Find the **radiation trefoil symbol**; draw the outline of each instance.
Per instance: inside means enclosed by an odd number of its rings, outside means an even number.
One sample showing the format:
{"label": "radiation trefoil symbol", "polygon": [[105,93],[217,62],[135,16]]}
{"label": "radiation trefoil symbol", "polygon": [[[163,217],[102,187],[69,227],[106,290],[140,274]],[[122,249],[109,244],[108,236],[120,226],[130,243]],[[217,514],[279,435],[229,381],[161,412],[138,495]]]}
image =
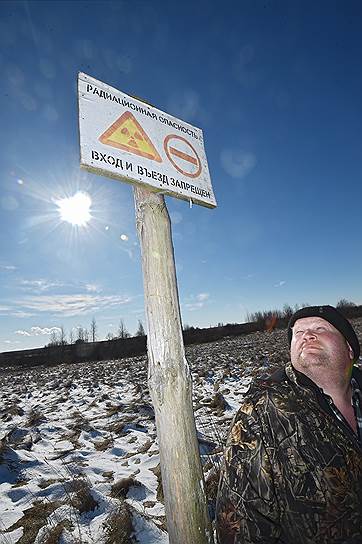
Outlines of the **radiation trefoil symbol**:
{"label": "radiation trefoil symbol", "polygon": [[126,111],[99,137],[99,141],[104,144],[117,148],[158,162],[162,162],[162,159],[147,134],[131,112]]}

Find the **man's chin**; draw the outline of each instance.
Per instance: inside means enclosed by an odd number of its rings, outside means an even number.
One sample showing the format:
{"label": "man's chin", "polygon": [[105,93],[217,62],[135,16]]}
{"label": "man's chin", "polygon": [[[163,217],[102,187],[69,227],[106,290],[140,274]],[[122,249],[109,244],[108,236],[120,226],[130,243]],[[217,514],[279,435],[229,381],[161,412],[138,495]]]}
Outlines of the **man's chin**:
{"label": "man's chin", "polygon": [[328,358],[324,354],[319,351],[321,350],[313,349],[310,350],[303,350],[299,357],[299,361],[301,366],[305,367],[314,366],[312,367],[321,366],[328,366]]}

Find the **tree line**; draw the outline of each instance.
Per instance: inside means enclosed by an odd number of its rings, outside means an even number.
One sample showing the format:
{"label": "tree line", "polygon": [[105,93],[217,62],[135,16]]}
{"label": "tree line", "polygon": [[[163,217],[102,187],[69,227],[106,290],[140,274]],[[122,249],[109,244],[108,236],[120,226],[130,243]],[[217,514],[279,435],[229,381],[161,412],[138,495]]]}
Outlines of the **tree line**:
{"label": "tree line", "polygon": [[[276,322],[281,321],[288,322],[294,313],[304,307],[311,305],[307,303],[295,304],[293,307],[286,303],[281,310],[278,309],[259,311],[252,313],[248,312],[246,318],[249,323],[265,324],[265,327],[268,328],[268,325],[273,326]],[[337,302],[336,307],[339,311],[347,317],[357,317],[362,316],[362,306],[359,306],[353,302],[343,298]]]}
{"label": "tree line", "polygon": [[[53,330],[50,335],[50,339],[46,347],[53,346],[58,346],[75,344],[91,342],[95,342],[99,340],[98,333],[98,327],[95,319],[93,316],[89,328],[80,325],[71,329],[68,334],[67,334],[63,325],[59,326],[59,330]],[[108,332],[105,339],[109,341],[128,338],[132,336],[128,330],[123,319],[120,319],[118,330],[114,333]],[[141,320],[138,320],[138,326],[137,330],[133,336],[137,337],[141,336],[145,336],[145,332],[143,324]]]}
{"label": "tree line", "polygon": [[[281,327],[286,326],[291,316],[298,310],[303,307],[311,305],[305,302],[300,304],[295,304],[292,308],[289,304],[285,304],[282,309],[276,309],[252,312],[247,312],[246,317],[246,323],[256,325],[256,330],[271,330],[277,327]],[[67,335],[63,326],[60,327],[58,331],[52,331],[49,342],[46,346],[57,346],[98,341],[98,327],[95,319],[93,316],[89,329],[83,326],[73,327]],[[123,319],[120,319],[118,330],[114,333],[108,332],[105,337],[105,340],[110,341],[135,337],[145,336],[146,334],[142,321],[138,319],[138,327],[134,335],[130,334]],[[337,302],[336,306],[347,318],[362,317],[362,307],[349,300],[342,298]],[[200,341],[203,341],[202,336],[202,331],[207,329],[202,329],[184,324],[183,331],[189,336],[197,333]],[[220,329],[241,326],[236,323],[230,323],[226,324],[219,322],[216,327],[210,327],[210,329]],[[208,339],[210,334],[206,334]]]}

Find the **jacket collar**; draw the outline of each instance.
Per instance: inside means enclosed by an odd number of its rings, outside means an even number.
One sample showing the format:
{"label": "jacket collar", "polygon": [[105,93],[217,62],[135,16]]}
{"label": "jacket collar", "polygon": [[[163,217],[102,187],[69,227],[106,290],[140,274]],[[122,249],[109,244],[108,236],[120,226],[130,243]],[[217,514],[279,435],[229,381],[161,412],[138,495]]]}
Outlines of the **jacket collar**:
{"label": "jacket collar", "polygon": [[[294,383],[298,386],[306,388],[313,389],[317,391],[322,390],[311,379],[301,372],[295,369],[290,361],[286,365],[285,370],[288,378]],[[358,384],[360,389],[362,388],[362,371],[354,365],[353,367],[351,376],[356,380]]]}

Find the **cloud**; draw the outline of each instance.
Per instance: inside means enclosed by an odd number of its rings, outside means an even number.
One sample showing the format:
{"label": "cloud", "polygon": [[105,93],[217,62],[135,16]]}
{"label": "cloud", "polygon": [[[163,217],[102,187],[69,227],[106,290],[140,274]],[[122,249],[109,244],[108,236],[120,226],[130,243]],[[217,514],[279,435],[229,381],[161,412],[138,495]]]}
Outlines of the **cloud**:
{"label": "cloud", "polygon": [[190,311],[194,311],[202,308],[203,307],[203,303],[201,302],[197,302],[195,303],[187,303],[185,304],[185,308],[186,308]]}
{"label": "cloud", "polygon": [[22,318],[32,317],[36,315],[35,314],[30,312],[25,312],[20,310],[18,311],[13,311],[9,314],[13,317]]}
{"label": "cloud", "polygon": [[188,300],[184,305],[189,311],[193,311],[198,310],[204,307],[205,303],[209,298],[210,297],[209,293],[200,293],[195,296],[191,295]]}
{"label": "cloud", "polygon": [[35,289],[41,292],[49,290],[56,287],[63,287],[66,285],[62,282],[58,281],[51,281],[44,279],[30,280],[24,279],[20,281],[20,285],[26,290],[33,290]]}
{"label": "cloud", "polygon": [[201,293],[197,295],[196,296],[197,300],[201,302],[206,301],[210,297],[209,293]]}
{"label": "cloud", "polygon": [[13,271],[17,270],[17,267],[12,265],[6,265],[0,264],[0,270]]}
{"label": "cloud", "polygon": [[102,292],[102,288],[95,284],[87,284],[85,285],[86,291],[91,292],[99,293]]}
{"label": "cloud", "polygon": [[282,280],[280,281],[273,286],[277,288],[282,286],[286,284],[286,281]]}
{"label": "cloud", "polygon": [[113,306],[119,306],[131,302],[132,298],[128,296],[102,296],[82,294],[76,294],[74,295],[56,295],[48,296],[44,295],[35,297],[27,297],[16,301],[16,304],[28,309],[39,312],[48,312],[66,317],[75,316],[85,314]]}
{"label": "cloud", "polygon": [[19,330],[15,331],[15,333],[16,334],[24,336],[31,336],[31,334],[24,330]]}
{"label": "cloud", "polygon": [[20,284],[21,288],[25,291],[29,291],[44,292],[56,289],[60,290],[61,289],[68,288],[82,290],[93,293],[98,293],[102,292],[102,288],[98,285],[93,283],[77,282],[65,282],[58,280],[50,280],[43,278],[37,279],[24,279],[20,280]]}
{"label": "cloud", "polygon": [[44,328],[37,326],[32,326],[29,331],[25,330],[19,330],[15,331],[15,335],[16,334],[29,337],[31,336],[48,335],[48,336],[53,332],[57,333],[61,331],[62,330],[58,327],[49,327],[51,328],[45,327]]}
{"label": "cloud", "polygon": [[252,152],[244,151],[240,149],[223,149],[220,155],[220,159],[222,166],[228,175],[234,178],[242,178],[246,176],[255,166],[257,162],[256,157]]}

